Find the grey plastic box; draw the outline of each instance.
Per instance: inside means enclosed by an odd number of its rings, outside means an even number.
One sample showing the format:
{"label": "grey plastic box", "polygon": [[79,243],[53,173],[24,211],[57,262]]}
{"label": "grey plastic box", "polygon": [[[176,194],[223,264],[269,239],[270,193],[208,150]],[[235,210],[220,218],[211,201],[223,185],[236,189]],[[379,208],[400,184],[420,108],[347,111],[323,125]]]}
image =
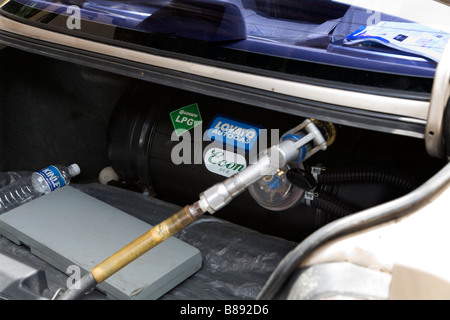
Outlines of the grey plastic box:
{"label": "grey plastic box", "polygon": [[[83,274],[87,273],[95,266],[124,246],[149,230],[152,226],[70,186],[58,190],[27,203],[0,216],[0,233],[14,242],[28,246],[34,254],[66,274],[68,266],[79,266]],[[200,269],[202,264],[201,252],[196,248],[172,236],[125,267],[96,287],[109,297],[115,299],[157,299]]]}

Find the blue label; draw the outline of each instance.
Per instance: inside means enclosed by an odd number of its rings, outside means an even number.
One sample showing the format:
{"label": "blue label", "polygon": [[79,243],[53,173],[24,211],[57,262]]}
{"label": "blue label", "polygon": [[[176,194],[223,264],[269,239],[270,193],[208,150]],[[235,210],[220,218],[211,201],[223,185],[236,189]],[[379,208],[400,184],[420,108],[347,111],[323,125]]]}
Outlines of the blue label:
{"label": "blue label", "polygon": [[211,123],[207,131],[207,136],[213,141],[224,144],[231,147],[241,149],[247,152],[251,150],[257,143],[260,129],[256,126],[238,121],[222,116],[216,116]]}
{"label": "blue label", "polygon": [[50,188],[51,192],[58,188],[62,187],[66,185],[66,182],[60,171],[54,166],[50,166],[37,172],[39,174],[42,176]]}

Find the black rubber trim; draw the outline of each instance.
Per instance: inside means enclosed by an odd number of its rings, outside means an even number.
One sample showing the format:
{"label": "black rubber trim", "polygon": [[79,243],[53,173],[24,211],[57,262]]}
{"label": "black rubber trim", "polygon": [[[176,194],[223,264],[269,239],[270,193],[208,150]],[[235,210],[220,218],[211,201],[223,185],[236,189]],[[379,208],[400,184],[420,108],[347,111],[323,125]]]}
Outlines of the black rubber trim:
{"label": "black rubber trim", "polygon": [[450,160],[450,97],[449,99],[444,110],[443,121],[443,140],[445,150],[445,154],[448,160],[449,158]]}
{"label": "black rubber trim", "polygon": [[423,138],[426,122],[425,120],[387,114],[329,104],[287,96],[280,94],[238,85],[144,64],[134,62],[127,60],[46,42],[6,32],[0,30],[0,42],[15,48],[61,60],[99,69],[141,80],[147,81],[198,93],[278,111],[303,117],[314,118],[325,121],[382,132],[400,134],[419,138]]}

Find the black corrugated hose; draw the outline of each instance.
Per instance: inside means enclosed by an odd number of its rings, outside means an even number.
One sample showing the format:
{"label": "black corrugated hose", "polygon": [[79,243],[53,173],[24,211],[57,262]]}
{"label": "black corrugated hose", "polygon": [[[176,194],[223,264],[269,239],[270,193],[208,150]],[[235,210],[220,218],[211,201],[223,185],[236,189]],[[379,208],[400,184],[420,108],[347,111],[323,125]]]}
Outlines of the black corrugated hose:
{"label": "black corrugated hose", "polygon": [[317,184],[336,184],[356,182],[362,182],[379,183],[392,185],[406,191],[410,191],[416,188],[419,184],[415,178],[396,170],[384,167],[345,167],[341,168],[326,168],[317,178]]}
{"label": "black corrugated hose", "polygon": [[[306,190],[313,189],[314,187],[326,185],[335,185],[347,183],[374,183],[387,184],[398,188],[406,192],[413,190],[419,185],[415,178],[393,169],[381,167],[369,167],[360,166],[356,167],[347,167],[324,169],[316,178],[317,180],[314,185],[311,174],[299,169],[290,169],[287,176],[290,181],[297,186]],[[322,190],[323,191],[316,192],[314,198],[308,204],[312,207],[319,209],[328,214],[332,221],[334,220],[356,212],[361,209],[334,196]]]}
{"label": "black corrugated hose", "polygon": [[319,192],[310,203],[311,207],[322,210],[327,213],[332,220],[338,219],[348,215],[356,212],[360,210],[360,209],[340,199],[325,192]]}

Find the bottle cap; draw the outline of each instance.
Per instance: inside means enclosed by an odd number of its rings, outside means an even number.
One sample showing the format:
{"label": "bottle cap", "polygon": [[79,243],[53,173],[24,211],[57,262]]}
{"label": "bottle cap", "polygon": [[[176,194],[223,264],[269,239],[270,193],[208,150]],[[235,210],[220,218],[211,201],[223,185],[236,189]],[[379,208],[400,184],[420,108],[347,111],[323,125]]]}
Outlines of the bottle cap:
{"label": "bottle cap", "polygon": [[71,164],[68,168],[69,173],[72,177],[76,176],[81,173],[80,167],[76,164]]}

